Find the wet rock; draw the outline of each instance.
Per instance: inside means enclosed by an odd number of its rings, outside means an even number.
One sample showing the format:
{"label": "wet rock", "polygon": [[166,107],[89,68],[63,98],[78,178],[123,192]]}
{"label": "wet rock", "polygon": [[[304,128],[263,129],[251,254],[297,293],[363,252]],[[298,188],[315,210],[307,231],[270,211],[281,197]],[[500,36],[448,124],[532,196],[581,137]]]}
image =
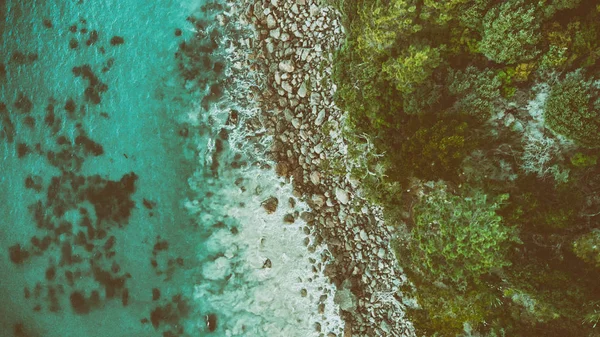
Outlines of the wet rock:
{"label": "wet rock", "polygon": [[47,19],[43,19],[43,23],[44,27],[49,29],[52,28],[53,28],[53,24],[52,24],[51,20]]}
{"label": "wet rock", "polygon": [[293,215],[291,214],[286,214],[283,219],[284,222],[290,224],[294,223],[295,221],[295,219]]}
{"label": "wet rock", "polygon": [[175,36],[180,37],[182,34],[182,30],[178,28],[174,31]]}
{"label": "wet rock", "polygon": [[304,221],[308,223],[309,222],[313,221],[315,218],[314,214],[311,212],[302,212],[300,216],[300,218]]}
{"label": "wet rock", "polygon": [[269,33],[270,36],[275,39],[279,39],[281,35],[281,31],[280,28],[278,28],[271,30]]}
{"label": "wet rock", "polygon": [[273,213],[277,210],[279,201],[278,200],[276,197],[271,197],[262,202],[262,203],[263,208],[268,212],[266,213],[271,214]]}
{"label": "wet rock", "polygon": [[284,177],[288,175],[289,171],[289,167],[287,163],[282,161],[278,161],[276,165],[275,170],[278,175]]}

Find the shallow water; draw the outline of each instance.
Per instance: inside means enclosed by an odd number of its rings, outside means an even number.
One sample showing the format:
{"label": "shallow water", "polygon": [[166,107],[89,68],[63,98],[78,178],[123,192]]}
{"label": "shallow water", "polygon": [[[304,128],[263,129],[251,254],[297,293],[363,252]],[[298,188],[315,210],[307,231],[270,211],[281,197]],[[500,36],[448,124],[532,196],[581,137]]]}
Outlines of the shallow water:
{"label": "shallow water", "polygon": [[[0,316],[1,336],[320,336],[314,324],[319,323],[322,333],[339,332],[342,326],[333,300],[333,290],[322,275],[323,262],[330,254],[320,245],[310,252],[305,245],[314,240],[300,219],[284,224],[284,215],[300,213],[307,206],[297,201],[290,205],[291,187],[278,179],[239,125],[252,116],[252,110],[230,101],[233,79],[226,48],[231,35],[239,31],[231,24],[222,28],[213,19],[230,5],[195,1],[60,1],[53,4],[45,1],[6,1],[1,9],[0,100],[0,215],[0,242],[0,297],[3,303]],[[276,212],[269,214],[260,206],[263,201],[274,196],[280,201]],[[238,127],[230,121],[231,109],[238,111]]]}

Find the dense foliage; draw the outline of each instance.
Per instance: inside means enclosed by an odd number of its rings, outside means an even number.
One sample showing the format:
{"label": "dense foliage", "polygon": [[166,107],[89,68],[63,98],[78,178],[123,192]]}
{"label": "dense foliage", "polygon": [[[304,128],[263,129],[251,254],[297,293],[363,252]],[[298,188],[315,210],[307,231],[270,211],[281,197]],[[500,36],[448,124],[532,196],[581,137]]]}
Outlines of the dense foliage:
{"label": "dense foliage", "polygon": [[418,329],[428,335],[535,336],[600,336],[600,234],[600,44],[600,5],[593,1],[579,0],[337,0],[348,34],[346,45],[337,53],[334,77],[337,85],[336,102],[347,112],[349,133],[359,165],[352,166],[351,175],[362,182],[365,196],[383,205],[389,221],[405,231],[395,242],[398,258],[414,283],[420,308],[412,313]]}

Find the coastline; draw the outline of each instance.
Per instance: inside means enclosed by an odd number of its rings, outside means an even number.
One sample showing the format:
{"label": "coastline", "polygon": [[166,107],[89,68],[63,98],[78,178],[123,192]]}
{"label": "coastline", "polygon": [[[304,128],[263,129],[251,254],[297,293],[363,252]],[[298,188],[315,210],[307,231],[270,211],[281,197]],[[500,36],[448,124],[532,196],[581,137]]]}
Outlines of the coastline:
{"label": "coastline", "polygon": [[246,64],[258,74],[258,87],[250,88],[260,112],[258,124],[267,132],[260,137],[273,138],[268,155],[276,163],[275,172],[293,184],[294,196],[306,202],[312,210],[299,215],[316,235],[316,246],[325,242],[334,259],[326,267],[325,273],[337,289],[334,302],[339,305],[345,324],[344,336],[415,336],[414,326],[404,318],[406,305],[415,305],[413,300],[401,298],[400,288],[408,282],[397,263],[390,245],[393,233],[383,222],[380,209],[360,198],[360,183],[349,179],[349,175],[331,172],[328,163],[335,159],[347,167],[347,147],[341,133],[343,126],[343,113],[333,102],[335,86],[331,81],[333,54],[343,43],[345,36],[337,11],[329,6],[319,5],[309,0],[283,1],[249,1],[243,3],[244,14],[238,19],[245,24],[250,24],[255,33],[253,39],[238,41],[248,50],[252,65]]}

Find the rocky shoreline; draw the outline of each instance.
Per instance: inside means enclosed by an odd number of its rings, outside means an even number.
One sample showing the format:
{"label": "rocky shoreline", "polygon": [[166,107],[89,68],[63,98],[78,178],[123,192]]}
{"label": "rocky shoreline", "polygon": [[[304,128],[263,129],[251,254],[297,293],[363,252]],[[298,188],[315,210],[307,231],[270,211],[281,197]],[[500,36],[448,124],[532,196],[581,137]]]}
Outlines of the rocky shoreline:
{"label": "rocky shoreline", "polygon": [[[237,43],[247,52],[248,60],[236,66],[238,71],[251,70],[256,85],[250,88],[250,96],[258,105],[260,112],[257,121],[248,123],[245,127],[265,130],[263,137],[273,137],[269,155],[277,163],[275,169],[277,174],[291,181],[294,187],[294,196],[306,201],[313,211],[300,214],[300,218],[306,221],[317,239],[315,244],[326,243],[334,259],[326,266],[326,274],[338,289],[335,298],[345,322],[344,336],[415,336],[414,327],[405,317],[405,306],[414,304],[413,300],[401,297],[400,288],[408,282],[398,265],[390,246],[391,230],[381,220],[381,210],[359,197],[359,182],[350,179],[346,172],[332,172],[330,162],[335,161],[347,168],[347,146],[342,136],[343,112],[336,107],[333,101],[335,87],[331,81],[333,52],[341,46],[345,37],[339,14],[334,8],[308,0],[246,0],[237,19],[243,25],[251,25],[255,37],[243,38]],[[220,16],[221,24],[226,24],[228,17]]]}

